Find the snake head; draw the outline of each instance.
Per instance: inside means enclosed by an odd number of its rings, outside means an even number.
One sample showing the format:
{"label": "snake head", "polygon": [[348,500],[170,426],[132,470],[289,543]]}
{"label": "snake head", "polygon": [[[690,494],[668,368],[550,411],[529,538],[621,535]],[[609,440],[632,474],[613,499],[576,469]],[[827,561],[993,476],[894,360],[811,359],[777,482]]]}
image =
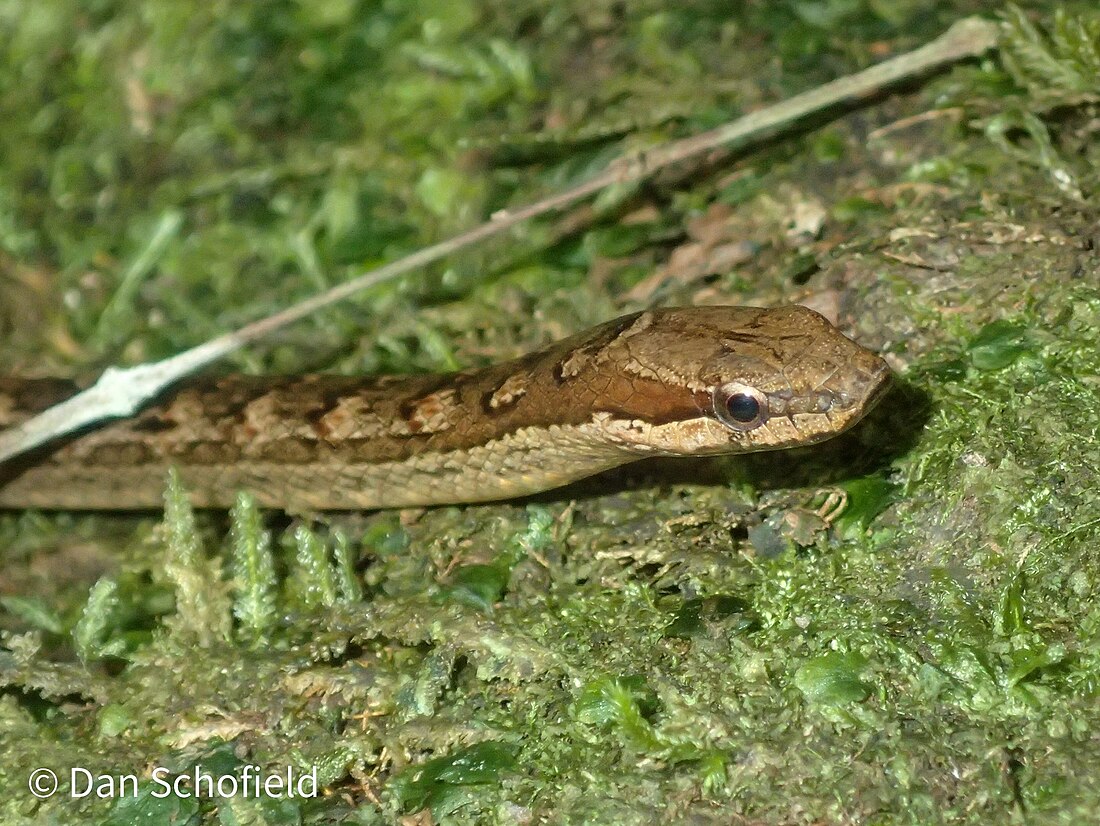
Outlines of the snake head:
{"label": "snake head", "polygon": [[843,335],[821,315],[800,305],[775,308],[719,307],[655,310],[641,315],[614,343],[622,348],[617,361],[633,377],[634,405],[623,405],[615,419],[619,423],[616,436],[636,451],[675,455],[701,455],[769,450],[817,443],[847,430],[871,409],[889,383],[890,369],[883,359]]}

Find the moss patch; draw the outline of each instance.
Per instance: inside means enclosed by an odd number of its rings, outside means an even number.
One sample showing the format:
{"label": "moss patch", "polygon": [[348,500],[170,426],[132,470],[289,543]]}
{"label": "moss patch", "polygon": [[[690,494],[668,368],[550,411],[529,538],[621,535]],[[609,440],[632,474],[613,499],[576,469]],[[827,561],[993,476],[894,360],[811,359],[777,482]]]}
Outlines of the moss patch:
{"label": "moss patch", "polygon": [[[1098,77],[1089,44],[1100,43],[1093,4],[1033,2],[1005,11],[1010,58],[973,63],[803,134],[623,190],[348,303],[235,357],[236,370],[392,372],[452,369],[514,355],[617,314],[653,304],[809,301],[892,361],[896,389],[860,429],[817,449],[715,462],[640,467],[521,503],[310,519],[258,513],[243,499],[231,514],[193,514],[175,489],[163,516],[0,515],[0,813],[6,822],[332,823],[993,822],[1089,820],[1100,806],[1100,750],[1092,733],[1100,674],[1100,514],[1094,493],[1100,461],[1100,286],[1097,281]],[[622,151],[701,129],[930,39],[961,15],[1001,8],[982,2],[810,3],[493,2],[189,4],[8,0],[0,17],[0,358],[9,370],[86,375],[105,365],[163,356],[582,176]],[[326,795],[308,799],[153,797],[152,767],[175,772],[314,771]],[[69,778],[72,767],[143,778],[139,796],[34,799],[26,785],[36,766]]]}

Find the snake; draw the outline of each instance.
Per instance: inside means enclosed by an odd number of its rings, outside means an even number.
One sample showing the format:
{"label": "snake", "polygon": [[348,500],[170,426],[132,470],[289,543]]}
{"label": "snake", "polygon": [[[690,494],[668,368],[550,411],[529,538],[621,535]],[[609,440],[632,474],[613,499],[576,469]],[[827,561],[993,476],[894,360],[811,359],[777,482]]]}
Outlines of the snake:
{"label": "snake", "polygon": [[[818,313],[799,304],[779,307],[707,306],[651,309],[626,315],[513,360],[447,374],[358,377],[331,375],[197,377],[178,384],[136,415],[81,432],[0,467],[0,509],[141,510],[162,508],[165,479],[173,467],[194,506],[226,509],[246,490],[260,506],[295,511],[371,509],[487,502],[536,494],[645,457],[734,454],[808,446],[842,433],[864,417],[887,388],[892,371],[880,356],[849,339]],[[58,379],[0,378],[0,427],[13,426],[79,391],[72,382]]]}

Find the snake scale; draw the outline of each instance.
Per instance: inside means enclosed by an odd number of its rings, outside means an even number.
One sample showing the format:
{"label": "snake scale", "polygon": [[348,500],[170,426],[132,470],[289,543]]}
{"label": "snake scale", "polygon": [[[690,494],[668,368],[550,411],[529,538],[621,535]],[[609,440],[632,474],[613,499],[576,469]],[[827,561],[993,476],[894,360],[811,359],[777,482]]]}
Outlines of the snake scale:
{"label": "snake scale", "polygon": [[[160,508],[167,469],[174,465],[197,507],[228,507],[241,489],[250,491],[262,506],[313,510],[399,507],[498,500],[543,491],[646,456],[690,456],[770,450],[816,443],[842,432],[863,417],[887,386],[890,370],[878,356],[845,337],[816,312],[799,306],[772,308],[712,306],[658,309],[627,315],[517,359],[492,366],[449,374],[359,378],[328,376],[205,378],[182,383],[136,416],[95,428],[0,468],[0,508],[124,510]],[[79,389],[60,379],[0,379],[0,427],[15,425]]]}

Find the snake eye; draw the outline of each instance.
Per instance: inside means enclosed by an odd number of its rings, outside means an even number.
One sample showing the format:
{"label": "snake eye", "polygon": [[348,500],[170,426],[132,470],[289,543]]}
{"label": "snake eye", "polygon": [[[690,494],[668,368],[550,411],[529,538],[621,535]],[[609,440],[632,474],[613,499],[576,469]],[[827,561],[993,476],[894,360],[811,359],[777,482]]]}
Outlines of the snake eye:
{"label": "snake eye", "polygon": [[755,429],[765,423],[769,416],[767,397],[755,388],[734,382],[716,388],[713,393],[713,404],[715,415],[727,426],[738,431],[747,431]]}

